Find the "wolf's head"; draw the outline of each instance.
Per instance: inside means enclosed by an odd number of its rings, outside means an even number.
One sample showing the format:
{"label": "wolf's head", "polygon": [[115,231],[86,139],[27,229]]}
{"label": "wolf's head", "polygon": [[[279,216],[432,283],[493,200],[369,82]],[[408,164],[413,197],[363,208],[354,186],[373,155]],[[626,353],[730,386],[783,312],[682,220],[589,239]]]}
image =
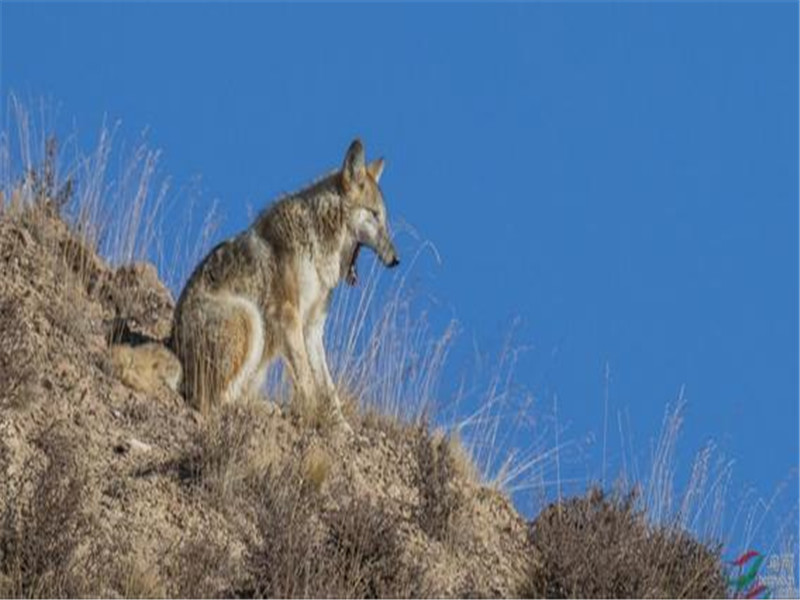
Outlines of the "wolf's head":
{"label": "wolf's head", "polygon": [[389,235],[387,224],[386,208],[379,182],[385,164],[382,158],[366,164],[364,148],[360,140],[356,139],[351,144],[346,154],[341,172],[341,184],[347,209],[347,222],[355,242],[348,272],[346,276],[348,283],[352,284],[356,282],[355,264],[360,246],[364,245],[374,250],[386,267],[393,268],[399,264],[399,258]]}

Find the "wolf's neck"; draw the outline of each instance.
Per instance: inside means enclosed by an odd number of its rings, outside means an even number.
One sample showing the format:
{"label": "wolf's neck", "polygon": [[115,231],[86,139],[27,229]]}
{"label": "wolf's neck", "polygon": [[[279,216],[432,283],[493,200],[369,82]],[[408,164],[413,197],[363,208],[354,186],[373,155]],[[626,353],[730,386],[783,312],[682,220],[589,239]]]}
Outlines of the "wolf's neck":
{"label": "wolf's neck", "polygon": [[347,234],[346,207],[336,180],[329,176],[318,181],[306,188],[279,200],[265,209],[250,228],[276,248],[282,250],[310,248],[316,246],[328,253],[341,251]]}

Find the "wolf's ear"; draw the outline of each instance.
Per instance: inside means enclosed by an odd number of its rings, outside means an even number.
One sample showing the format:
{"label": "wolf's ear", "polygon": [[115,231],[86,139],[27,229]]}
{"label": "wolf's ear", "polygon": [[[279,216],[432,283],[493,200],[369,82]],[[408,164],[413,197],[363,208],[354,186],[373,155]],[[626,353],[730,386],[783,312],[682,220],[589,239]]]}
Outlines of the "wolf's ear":
{"label": "wolf's ear", "polygon": [[351,143],[346,154],[342,169],[342,179],[343,187],[347,190],[355,183],[362,181],[366,174],[364,146],[358,138]]}
{"label": "wolf's ear", "polygon": [[368,172],[377,184],[378,183],[384,169],[385,163],[383,158],[378,159],[373,161],[366,167]]}

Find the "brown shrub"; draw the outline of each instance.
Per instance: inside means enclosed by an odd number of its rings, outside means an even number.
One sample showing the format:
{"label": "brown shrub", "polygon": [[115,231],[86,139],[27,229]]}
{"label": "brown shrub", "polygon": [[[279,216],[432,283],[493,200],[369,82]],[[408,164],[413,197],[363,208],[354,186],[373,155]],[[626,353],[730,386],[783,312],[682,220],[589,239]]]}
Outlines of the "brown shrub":
{"label": "brown shrub", "polygon": [[82,595],[94,589],[94,583],[89,575],[91,571],[90,565],[76,565],[76,551],[81,541],[81,534],[87,524],[80,511],[85,487],[85,477],[79,470],[72,450],[63,437],[46,431],[39,441],[48,464],[38,473],[24,478],[14,496],[9,498],[0,526],[0,596],[17,597],[57,597]]}
{"label": "brown shrub", "polygon": [[24,312],[20,306],[11,300],[1,300],[0,305],[0,337],[4,341],[0,345],[0,405],[18,408],[27,404],[33,394],[33,387],[38,378],[35,366],[39,349],[35,346],[31,323],[24,318]]}
{"label": "brown shrub", "polygon": [[313,595],[311,587],[321,585],[320,577],[323,565],[321,558],[322,542],[320,524],[315,518],[319,498],[306,487],[298,471],[286,468],[276,472],[270,470],[254,484],[251,491],[257,511],[257,537],[248,546],[246,559],[250,582],[247,590],[240,591],[239,595],[263,597],[297,597]]}
{"label": "brown shrub", "polygon": [[231,591],[228,587],[234,579],[230,556],[230,549],[228,543],[214,539],[210,535],[200,534],[183,541],[178,551],[175,562],[175,571],[170,578],[171,596],[183,598],[209,598],[231,596]]}
{"label": "brown shrub", "polygon": [[672,527],[653,527],[647,524],[644,514],[634,509],[635,495],[608,497],[595,488],[585,496],[550,505],[533,521],[530,532],[534,561],[523,595],[530,597],[565,598],[569,597],[588,598],[726,597],[726,581],[718,550],[710,549],[684,532]]}
{"label": "brown shrub", "polygon": [[401,546],[398,535],[399,522],[379,503],[373,503],[363,497],[356,499],[328,515],[325,520],[328,527],[328,535],[326,543],[326,563],[327,578],[316,584],[319,588],[316,595],[325,594],[336,597],[357,598],[377,598],[390,597],[399,598],[422,597],[429,595],[421,586],[421,579],[415,569],[403,560]]}
{"label": "brown shrub", "polygon": [[419,493],[418,521],[421,528],[429,536],[440,541],[450,542],[456,515],[464,502],[463,494],[454,481],[460,469],[452,452],[448,438],[442,435],[431,434],[423,423],[416,432],[415,447],[416,470],[415,475],[415,484]]}
{"label": "brown shrub", "polygon": [[[323,511],[322,498],[316,491],[314,483],[303,479],[301,470],[287,467],[277,472],[270,471],[253,489],[253,505],[258,506],[257,523],[258,535],[249,546],[246,559],[249,581],[247,589],[237,591],[237,595],[263,597],[323,597],[346,598],[401,597],[424,596],[416,572],[402,561],[402,548],[397,536],[398,523],[382,505],[358,498],[328,512]],[[344,490],[336,496],[346,496]]]}

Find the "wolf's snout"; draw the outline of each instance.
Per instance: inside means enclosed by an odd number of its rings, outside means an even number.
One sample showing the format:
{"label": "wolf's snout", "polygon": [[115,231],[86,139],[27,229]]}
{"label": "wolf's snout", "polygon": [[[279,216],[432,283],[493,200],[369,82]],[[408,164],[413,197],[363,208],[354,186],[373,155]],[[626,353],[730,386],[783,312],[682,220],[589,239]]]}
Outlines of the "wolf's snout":
{"label": "wolf's snout", "polygon": [[385,265],[389,268],[393,268],[396,267],[401,263],[396,255],[392,257],[392,259]]}

